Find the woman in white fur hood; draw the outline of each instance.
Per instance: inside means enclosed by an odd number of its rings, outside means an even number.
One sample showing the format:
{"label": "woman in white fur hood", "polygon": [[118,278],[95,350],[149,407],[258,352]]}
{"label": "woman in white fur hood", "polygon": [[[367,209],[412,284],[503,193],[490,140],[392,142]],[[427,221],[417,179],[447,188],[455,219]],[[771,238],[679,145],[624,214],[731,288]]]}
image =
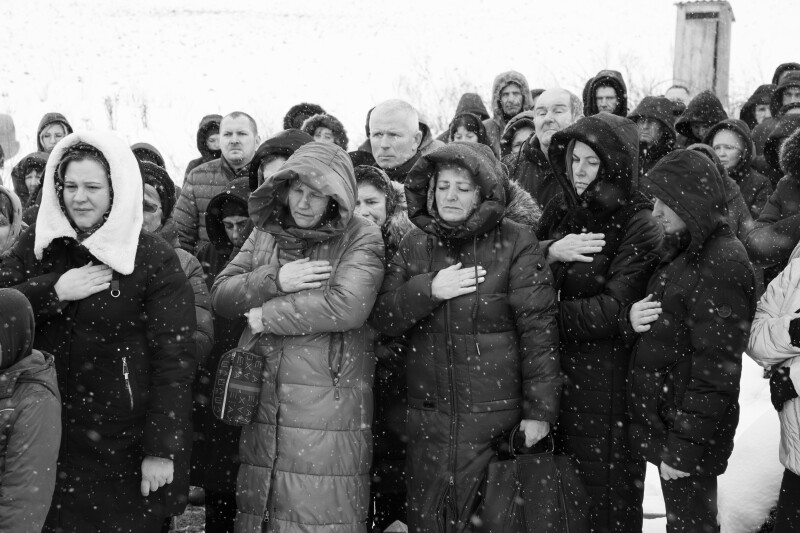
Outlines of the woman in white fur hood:
{"label": "woman in white fur hood", "polygon": [[192,293],[174,250],[160,238],[142,230],[142,181],[139,167],[126,143],[110,133],[74,133],[61,140],[52,152],[46,168],[41,206],[36,223],[25,230],[13,248],[0,261],[0,286],[18,288],[32,303],[36,322],[34,348],[54,354],[63,407],[62,436],[57,483],[44,531],[159,531],[166,516],[181,512],[186,502],[191,433],[191,385],[195,370],[193,335],[196,326]]}

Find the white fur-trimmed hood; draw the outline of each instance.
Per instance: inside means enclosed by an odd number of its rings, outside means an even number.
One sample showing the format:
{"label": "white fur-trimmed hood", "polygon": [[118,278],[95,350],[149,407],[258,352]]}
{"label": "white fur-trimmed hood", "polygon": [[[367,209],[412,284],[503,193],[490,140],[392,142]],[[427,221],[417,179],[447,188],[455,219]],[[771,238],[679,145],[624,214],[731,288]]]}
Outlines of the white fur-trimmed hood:
{"label": "white fur-trimmed hood", "polygon": [[41,260],[44,251],[54,239],[65,237],[77,238],[77,233],[61,208],[55,190],[55,173],[66,149],[80,142],[88,143],[101,151],[109,164],[114,198],[110,213],[105,223],[81,243],[96,258],[120,274],[127,275],[132,274],[143,220],[142,206],[143,200],[143,190],[141,174],[135,158],[127,143],[112,132],[97,131],[93,132],[77,132],[64,137],[55,147],[48,160],[45,172],[41,205],[36,222],[34,252],[37,259]]}

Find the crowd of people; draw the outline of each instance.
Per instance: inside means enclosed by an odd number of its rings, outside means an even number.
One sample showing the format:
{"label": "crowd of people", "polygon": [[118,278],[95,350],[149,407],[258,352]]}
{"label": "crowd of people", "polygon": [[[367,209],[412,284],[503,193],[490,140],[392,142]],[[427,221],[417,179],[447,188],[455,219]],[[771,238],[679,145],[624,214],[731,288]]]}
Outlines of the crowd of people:
{"label": "crowd of people", "polygon": [[[587,82],[581,97],[563,89],[532,89],[519,71],[500,73],[493,83],[490,114],[478,93],[463,94],[448,130],[437,137],[410,102],[382,101],[366,113],[367,142],[349,153],[345,125],[314,103],[297,104],[285,115],[283,130],[262,142],[254,119],[242,111],[202,117],[197,132],[198,158],[190,162],[178,189],[156,147],[141,142],[130,147],[112,132],[74,132],[64,114],[48,113],[40,122],[36,151],[20,159],[12,170],[13,188],[0,188],[0,450],[0,529],[11,531],[165,531],[200,487],[204,496],[207,532],[316,531],[383,531],[401,522],[414,532],[478,531],[487,467],[497,459],[497,443],[517,430],[528,450],[545,441],[574,461],[589,497],[592,532],[640,532],[646,463],[658,466],[670,532],[717,531],[717,477],[726,470],[738,421],[742,353],[763,365],[782,427],[780,457],[785,468],[774,531],[800,531],[800,371],[791,372],[800,354],[800,87],[800,63],[785,63],[732,119],[714,93],[676,86],[631,105],[621,73],[605,69]],[[219,359],[238,345],[264,361],[257,406],[245,426],[226,425],[212,414],[211,399]]]}

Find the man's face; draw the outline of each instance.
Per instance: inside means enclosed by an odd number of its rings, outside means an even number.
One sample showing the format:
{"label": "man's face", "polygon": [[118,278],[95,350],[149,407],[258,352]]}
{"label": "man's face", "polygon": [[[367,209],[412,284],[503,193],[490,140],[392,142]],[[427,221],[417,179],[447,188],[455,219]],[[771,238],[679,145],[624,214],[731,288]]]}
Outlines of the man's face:
{"label": "man's face", "polygon": [[518,153],[525,141],[534,133],[533,129],[528,127],[524,127],[517,130],[514,135],[512,142],[511,149],[511,153],[514,154]]}
{"label": "man's face", "polygon": [[220,147],[223,157],[236,169],[243,167],[251,161],[257,148],[258,140],[248,119],[244,116],[239,116],[235,118],[225,117],[220,126]]}
{"label": "man's face", "polygon": [[757,124],[761,124],[765,119],[771,117],[771,112],[769,104],[760,104],[755,106],[755,116]]}
{"label": "man's face", "polygon": [[596,92],[596,100],[598,111],[612,113],[616,110],[618,103],[618,98],[615,90],[613,87],[605,86],[600,86]]}
{"label": "man's face", "polygon": [[690,100],[690,96],[688,92],[684,89],[676,87],[672,87],[666,92],[664,96],[669,100],[675,102],[680,102],[688,106]]}
{"label": "man's face", "polygon": [[785,89],[782,95],[782,105],[787,105],[791,103],[800,102],[800,86],[790,86]]}
{"label": "man's face", "polygon": [[407,114],[401,111],[380,109],[376,108],[370,116],[370,142],[373,155],[378,165],[384,169],[392,169],[400,166],[412,158],[416,153],[422,138],[422,134],[417,123],[412,125]]}
{"label": "man's face", "polygon": [[522,111],[523,101],[523,96],[520,87],[515,83],[509,83],[500,91],[500,104],[504,115],[509,118],[513,117]]}
{"label": "man's face", "polygon": [[645,144],[646,146],[651,147],[658,143],[661,137],[663,130],[662,124],[657,120],[646,117],[638,120],[637,123],[639,130],[640,142]]}
{"label": "man's face", "polygon": [[570,125],[574,121],[573,112],[571,108],[569,93],[563,90],[556,89],[545,91],[538,99],[534,113],[534,121],[535,131],[543,150],[546,154],[553,134]]}
{"label": "man's face", "polygon": [[222,219],[223,225],[228,238],[235,248],[241,248],[244,244],[252,228],[251,218],[244,216],[227,216]]}

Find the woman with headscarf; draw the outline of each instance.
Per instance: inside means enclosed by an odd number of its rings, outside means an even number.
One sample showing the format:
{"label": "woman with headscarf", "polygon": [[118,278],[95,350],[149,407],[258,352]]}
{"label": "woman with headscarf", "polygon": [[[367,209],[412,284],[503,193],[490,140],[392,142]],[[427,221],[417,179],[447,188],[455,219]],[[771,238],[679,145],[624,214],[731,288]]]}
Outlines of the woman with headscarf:
{"label": "woman with headscarf", "polygon": [[371,444],[373,354],[374,336],[365,323],[383,277],[383,242],[377,226],[354,214],[357,187],[349,155],[335,144],[314,142],[301,146],[276,173],[270,174],[249,199],[249,213],[256,227],[237,255],[220,274],[211,290],[214,310],[229,319],[247,314],[249,325],[239,342],[264,357],[264,375],[254,421],[242,428],[240,447],[241,464],[238,475],[236,532],[259,533],[263,530],[289,532],[310,530],[367,533]]}
{"label": "woman with headscarf", "polygon": [[0,285],[16,287],[30,300],[36,318],[37,334],[34,347],[57,355],[56,368],[64,412],[57,484],[45,530],[110,531],[159,531],[166,516],[181,513],[186,503],[191,435],[191,386],[196,365],[193,336],[196,326],[192,292],[173,249],[163,239],[142,230],[142,178],[131,150],[118,138],[108,133],[79,133],[66,136],[54,149],[48,161],[38,222],[25,230],[13,249],[0,260]]}
{"label": "woman with headscarf", "polygon": [[453,142],[420,159],[408,175],[405,184],[409,218],[416,227],[405,236],[393,258],[371,318],[372,325],[386,335],[407,337],[408,437],[406,468],[408,495],[408,525],[410,531],[461,531],[470,524],[485,471],[494,454],[492,441],[519,424],[529,446],[543,438],[557,418],[560,387],[554,293],[550,274],[531,228],[508,219],[503,170],[489,146],[468,142]]}
{"label": "woman with headscarf", "polygon": [[11,289],[0,289],[0,435],[0,455],[3,459],[0,468],[0,531],[40,531],[51,503],[56,477],[56,464],[61,436],[61,405],[52,355],[33,349],[35,325],[33,309],[25,297],[18,291]]}
{"label": "woman with headscarf", "polygon": [[643,297],[647,282],[657,263],[661,232],[651,216],[653,206],[638,190],[639,133],[637,125],[630,120],[606,112],[586,117],[554,135],[549,150],[549,158],[563,191],[545,209],[539,234],[559,292],[558,315],[561,367],[566,377],[558,423],[554,431],[556,450],[576,458],[581,476],[591,498],[590,521],[594,532],[641,531],[645,462],[633,456],[627,437],[626,381],[630,352],[619,327],[619,319],[627,306]]}

